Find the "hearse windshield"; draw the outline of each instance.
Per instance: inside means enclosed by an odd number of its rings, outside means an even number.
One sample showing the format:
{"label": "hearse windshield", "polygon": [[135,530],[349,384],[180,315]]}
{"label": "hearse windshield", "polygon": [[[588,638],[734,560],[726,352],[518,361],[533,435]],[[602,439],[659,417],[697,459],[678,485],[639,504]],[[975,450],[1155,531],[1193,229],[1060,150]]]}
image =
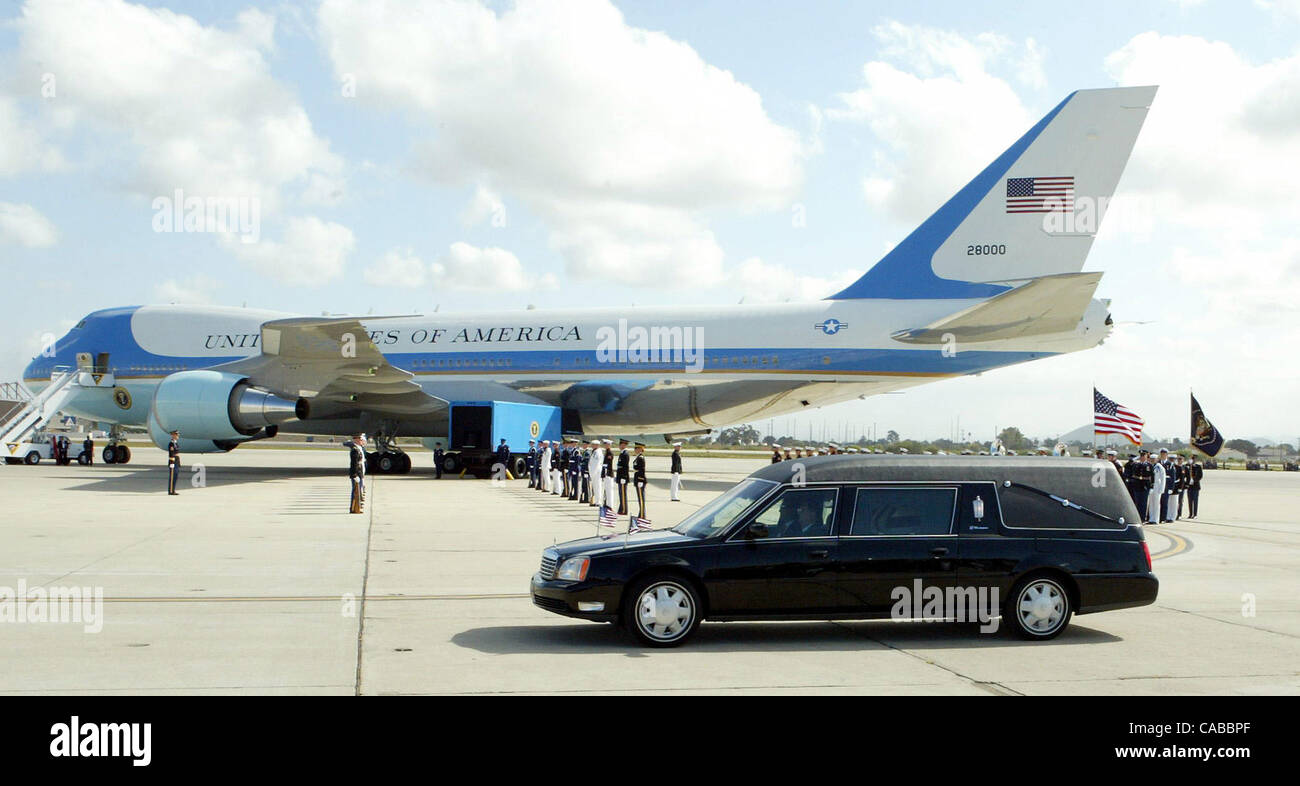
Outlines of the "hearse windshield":
{"label": "hearse windshield", "polygon": [[675,532],[695,538],[705,538],[719,534],[734,522],[759,499],[778,484],[772,482],[755,479],[747,479],[712,501],[690,516],[674,528]]}

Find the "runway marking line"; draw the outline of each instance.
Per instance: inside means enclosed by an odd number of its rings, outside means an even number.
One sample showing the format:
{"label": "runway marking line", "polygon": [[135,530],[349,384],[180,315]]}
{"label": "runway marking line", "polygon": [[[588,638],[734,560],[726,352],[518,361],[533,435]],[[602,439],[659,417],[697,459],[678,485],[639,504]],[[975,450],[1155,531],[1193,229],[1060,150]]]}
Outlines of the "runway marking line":
{"label": "runway marking line", "polygon": [[1192,547],[1192,542],[1183,536],[1167,530],[1150,530],[1150,532],[1160,535],[1166,538],[1170,541],[1170,546],[1162,550],[1151,555],[1151,559],[1154,561],[1158,559],[1166,559],[1189,551]]}

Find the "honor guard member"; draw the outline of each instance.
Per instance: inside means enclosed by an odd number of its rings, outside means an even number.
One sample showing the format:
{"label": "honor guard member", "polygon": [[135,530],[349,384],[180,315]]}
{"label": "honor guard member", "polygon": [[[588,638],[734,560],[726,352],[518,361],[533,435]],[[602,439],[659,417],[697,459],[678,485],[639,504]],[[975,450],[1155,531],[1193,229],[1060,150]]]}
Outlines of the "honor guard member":
{"label": "honor guard member", "polygon": [[509,477],[509,469],[511,452],[506,439],[502,437],[495,453],[495,462],[501,465],[503,473]]}
{"label": "honor guard member", "polygon": [[783,455],[783,460],[792,460],[794,456],[793,456],[791,448],[784,448]]}
{"label": "honor guard member", "polygon": [[1123,468],[1117,458],[1117,451],[1111,449],[1106,451],[1106,461],[1107,459],[1121,476],[1123,476]]}
{"label": "honor guard member", "polygon": [[1153,477],[1152,466],[1149,461],[1149,450],[1141,449],[1136,460],[1130,462],[1132,476],[1134,483],[1133,488],[1134,500],[1139,512],[1141,521],[1145,521],[1147,517],[1147,504]]}
{"label": "honor guard member", "polygon": [[640,518],[646,518],[646,487],[647,483],[646,464],[644,453],[645,445],[639,442],[635,442],[635,456],[632,460],[632,482],[637,498]]}
{"label": "honor guard member", "polygon": [[[94,443],[88,434],[83,443],[83,449],[85,452],[87,458],[86,465],[93,465],[94,451]],[[66,451],[65,453],[65,460],[66,458]]]}
{"label": "honor guard member", "polygon": [[1148,488],[1147,509],[1147,523],[1156,524],[1162,522],[1162,502],[1165,490],[1166,476],[1163,465],[1148,454],[1147,463],[1151,469],[1151,483]]}
{"label": "honor guard member", "polygon": [[359,514],[363,512],[363,495],[366,461],[364,447],[366,439],[364,434],[358,434],[348,443],[350,458],[349,476],[350,484],[350,505],[349,512],[353,514]]}
{"label": "honor guard member", "polygon": [[591,486],[589,500],[589,506],[602,506],[604,499],[604,452],[601,439],[592,439],[591,444],[592,448],[588,463],[588,471]]}
{"label": "honor guard member", "polygon": [[180,467],[179,432],[177,429],[170,432],[171,438],[169,442],[167,450],[168,456],[168,495],[176,495],[178,492],[176,490]]}
{"label": "honor guard member", "polygon": [[583,449],[580,468],[581,478],[581,486],[579,502],[590,505],[592,503],[591,466],[591,459],[595,452],[596,448],[596,444],[595,440],[590,440]]}
{"label": "honor guard member", "polygon": [[1194,457],[1188,468],[1187,495],[1189,519],[1197,519],[1199,503],[1199,493],[1201,489],[1204,468],[1200,461]]}
{"label": "honor guard member", "polygon": [[619,439],[619,450],[615,478],[618,489],[619,506],[617,511],[618,515],[627,515],[627,485],[629,481],[630,459],[627,447],[629,443],[626,439]]}
{"label": "honor guard member", "polygon": [[579,500],[581,480],[581,469],[585,463],[580,442],[577,438],[573,438],[569,451],[568,475],[569,485],[569,499],[574,502]]}
{"label": "honor guard member", "polygon": [[779,463],[782,459],[781,452],[781,446],[777,445],[773,445],[773,453],[771,457],[770,463],[773,464]]}
{"label": "honor guard member", "polygon": [[433,460],[435,471],[435,479],[441,479],[443,471],[443,463],[445,454],[440,441],[435,443],[433,454]]}
{"label": "honor guard member", "polygon": [[1176,477],[1176,481],[1171,493],[1169,514],[1171,519],[1176,520],[1181,518],[1186,488],[1185,483],[1185,469],[1182,455],[1173,455],[1171,460]]}
{"label": "honor guard member", "polygon": [[608,507],[613,507],[617,498],[613,458],[613,441],[609,439],[603,439],[603,457],[602,476],[604,484],[602,504]]}
{"label": "honor guard member", "polygon": [[535,474],[536,462],[536,441],[529,439],[529,448],[525,458],[528,477],[528,488],[534,488],[536,480]]}
{"label": "honor guard member", "polygon": [[672,443],[673,449],[670,459],[670,501],[674,502],[679,501],[679,496],[682,468],[682,462],[680,450],[682,443],[681,441]]}
{"label": "honor guard member", "polygon": [[559,470],[561,474],[561,490],[560,495],[566,498],[570,497],[570,478],[569,469],[571,453],[571,447],[567,438],[563,443],[560,450],[559,466]]}
{"label": "honor guard member", "polygon": [[1161,448],[1159,464],[1164,470],[1164,485],[1162,491],[1160,506],[1160,523],[1168,523],[1172,521],[1171,503],[1177,481],[1177,472],[1167,449]]}
{"label": "honor guard member", "polygon": [[561,445],[558,441],[554,441],[552,445],[550,462],[549,467],[551,479],[548,489],[553,495],[559,495],[561,483],[560,468]]}
{"label": "honor guard member", "polygon": [[537,485],[538,490],[544,492],[549,490],[552,476],[550,467],[552,458],[552,448],[549,440],[542,440],[541,444],[542,448],[538,461],[538,473],[539,481]]}

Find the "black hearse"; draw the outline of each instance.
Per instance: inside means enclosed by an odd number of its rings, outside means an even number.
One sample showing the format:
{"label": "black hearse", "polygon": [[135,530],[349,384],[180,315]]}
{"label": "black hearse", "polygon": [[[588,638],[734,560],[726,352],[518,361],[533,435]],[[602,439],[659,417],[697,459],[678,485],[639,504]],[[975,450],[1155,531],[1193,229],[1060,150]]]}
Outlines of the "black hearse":
{"label": "black hearse", "polygon": [[[772,464],[756,472],[670,530],[582,539],[547,548],[530,587],[534,603],[547,611],[590,620],[620,623],[644,644],[674,646],[688,638],[702,620],[750,620],[916,618],[920,604],[910,595],[995,599],[993,612],[1025,639],[1050,640],[1064,629],[1072,615],[1151,604],[1159,589],[1137,512],[1115,467],[1102,460],[1047,457],[847,455],[809,458]],[[928,619],[933,609],[952,620],[952,611],[941,603],[920,616]]]}

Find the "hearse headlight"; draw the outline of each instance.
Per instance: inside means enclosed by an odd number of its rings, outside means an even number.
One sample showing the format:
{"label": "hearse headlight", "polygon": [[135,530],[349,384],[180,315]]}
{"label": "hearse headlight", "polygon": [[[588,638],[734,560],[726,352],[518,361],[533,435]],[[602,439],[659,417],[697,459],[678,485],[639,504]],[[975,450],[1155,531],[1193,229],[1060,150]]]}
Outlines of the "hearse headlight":
{"label": "hearse headlight", "polygon": [[588,571],[590,559],[585,557],[575,557],[564,561],[560,567],[556,574],[556,578],[561,580],[578,581],[584,580]]}

